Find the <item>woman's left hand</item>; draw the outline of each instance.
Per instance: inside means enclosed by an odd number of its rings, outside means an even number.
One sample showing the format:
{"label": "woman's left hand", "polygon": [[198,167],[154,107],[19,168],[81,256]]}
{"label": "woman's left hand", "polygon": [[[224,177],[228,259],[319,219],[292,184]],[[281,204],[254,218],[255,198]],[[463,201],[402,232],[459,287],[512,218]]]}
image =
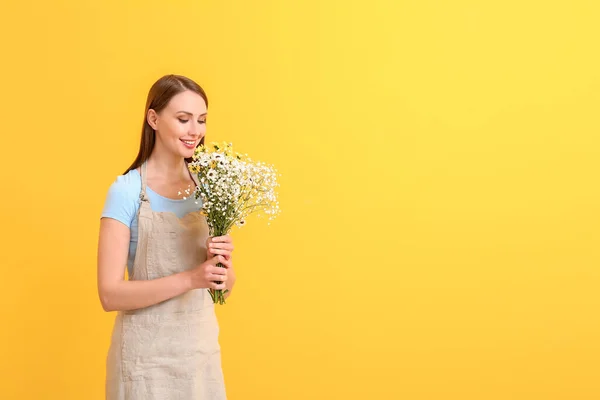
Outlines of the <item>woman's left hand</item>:
{"label": "woman's left hand", "polygon": [[223,236],[209,237],[206,242],[207,254],[207,260],[217,255],[222,255],[225,259],[230,260],[234,249],[232,239],[228,234]]}

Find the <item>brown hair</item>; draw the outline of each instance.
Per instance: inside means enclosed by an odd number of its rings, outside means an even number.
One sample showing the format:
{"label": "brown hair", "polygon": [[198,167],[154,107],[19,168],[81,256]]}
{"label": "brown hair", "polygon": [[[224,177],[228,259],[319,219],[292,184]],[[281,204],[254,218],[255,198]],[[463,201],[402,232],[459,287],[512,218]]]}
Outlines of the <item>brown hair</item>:
{"label": "brown hair", "polygon": [[[148,112],[151,108],[157,113],[163,110],[174,96],[187,90],[193,91],[202,97],[208,108],[208,100],[204,90],[195,82],[187,77],[172,74],[163,76],[153,84],[148,94],[144,115],[144,120],[142,128],[141,142],[138,154],[135,160],[130,167],[126,170],[124,174],[141,166],[150,156],[154,148],[156,137],[156,132],[149,124],[147,118]],[[199,145],[204,144],[204,138],[202,138]],[[191,159],[186,159],[187,162],[191,162]]]}

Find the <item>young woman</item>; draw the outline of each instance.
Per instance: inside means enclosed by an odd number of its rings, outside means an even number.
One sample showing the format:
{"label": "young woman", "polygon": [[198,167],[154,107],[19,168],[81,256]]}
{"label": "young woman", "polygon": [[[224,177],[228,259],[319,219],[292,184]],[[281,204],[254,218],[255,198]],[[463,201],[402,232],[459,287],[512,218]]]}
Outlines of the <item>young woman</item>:
{"label": "young woman", "polygon": [[[179,193],[188,188],[193,189],[197,183],[187,167],[196,146],[204,142],[208,101],[205,92],[197,83],[183,76],[167,75],[158,80],[149,91],[145,111],[139,154],[133,163],[109,188],[101,220],[98,250],[98,292],[104,311],[118,311],[107,358],[106,395],[107,400],[183,399],[221,400],[226,398],[218,338],[219,330],[212,299],[206,288],[228,290],[226,297],[231,294],[235,279],[231,256],[234,247],[230,236],[210,237],[205,217],[199,213],[203,203],[192,196],[182,199]],[[126,265],[129,279],[124,280]],[[226,268],[217,267],[220,261]]]}

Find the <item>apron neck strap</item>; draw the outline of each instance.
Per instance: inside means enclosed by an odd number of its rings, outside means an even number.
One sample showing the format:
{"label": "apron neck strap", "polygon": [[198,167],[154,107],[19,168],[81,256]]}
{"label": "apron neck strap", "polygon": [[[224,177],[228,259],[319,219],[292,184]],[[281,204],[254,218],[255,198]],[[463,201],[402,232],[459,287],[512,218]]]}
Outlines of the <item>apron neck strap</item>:
{"label": "apron neck strap", "polygon": [[142,186],[140,194],[140,200],[143,202],[148,202],[148,199],[146,193],[147,182],[146,179],[146,173],[147,161],[144,161],[144,162],[141,167],[141,171],[140,175],[141,175]]}

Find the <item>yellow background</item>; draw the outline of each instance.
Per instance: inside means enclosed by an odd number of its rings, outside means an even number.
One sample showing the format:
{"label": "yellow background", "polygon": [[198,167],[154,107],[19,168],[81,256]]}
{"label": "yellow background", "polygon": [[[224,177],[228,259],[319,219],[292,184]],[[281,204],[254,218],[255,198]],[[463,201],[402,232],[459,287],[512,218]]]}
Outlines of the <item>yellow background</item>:
{"label": "yellow background", "polygon": [[600,8],[595,1],[441,1],[101,1],[3,2],[0,17],[2,87],[0,157],[1,164],[0,399],[103,399],[105,357],[114,315],[102,311],[96,292],[96,247],[100,214],[109,184],[131,163],[137,151],[144,104],[149,86],[164,73],[186,74],[199,82],[209,94],[209,140],[229,140],[253,157],[276,165],[281,175],[281,217],[269,227],[256,219],[233,234],[238,281],[235,295],[219,311],[224,368],[230,400],[266,399],[478,399],[600,399],[599,154],[600,61],[598,54]]}

